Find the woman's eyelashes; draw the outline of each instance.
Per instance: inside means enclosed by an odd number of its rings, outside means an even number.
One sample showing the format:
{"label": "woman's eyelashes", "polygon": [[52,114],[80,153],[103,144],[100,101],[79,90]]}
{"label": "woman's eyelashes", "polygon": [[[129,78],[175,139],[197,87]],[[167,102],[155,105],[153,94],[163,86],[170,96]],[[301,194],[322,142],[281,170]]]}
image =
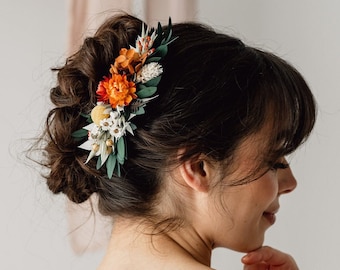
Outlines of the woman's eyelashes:
{"label": "woman's eyelashes", "polygon": [[270,166],[271,170],[275,170],[275,171],[279,169],[285,169],[289,168],[289,163],[285,162],[275,162]]}

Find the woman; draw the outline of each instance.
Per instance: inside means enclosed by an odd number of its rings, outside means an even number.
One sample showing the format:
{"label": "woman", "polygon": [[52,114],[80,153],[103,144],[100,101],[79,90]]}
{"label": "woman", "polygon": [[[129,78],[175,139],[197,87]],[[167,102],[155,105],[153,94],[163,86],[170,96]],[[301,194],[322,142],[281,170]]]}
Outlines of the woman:
{"label": "woman", "polygon": [[114,220],[111,240],[104,258],[98,269],[210,269],[211,251],[217,246],[247,253],[242,259],[245,269],[298,269],[293,257],[270,247],[262,247],[266,230],[275,223],[275,216],[279,209],[279,196],[294,190],[296,183],[285,157],[303,143],[312,130],[315,120],[315,105],[313,97],[304,79],[291,65],[273,54],[247,46],[236,38],[218,33],[205,26],[191,23],[176,24],[154,30],[146,28],[140,19],[124,14],[112,17],[101,26],[93,37],[86,39],[79,51],[69,58],[64,66],[58,69],[58,85],[51,90],[51,100],[55,106],[48,115],[44,139],[45,165],[50,169],[46,177],[49,188],[55,193],[65,193],[72,202],[81,203],[94,193],[98,194],[100,211]]}

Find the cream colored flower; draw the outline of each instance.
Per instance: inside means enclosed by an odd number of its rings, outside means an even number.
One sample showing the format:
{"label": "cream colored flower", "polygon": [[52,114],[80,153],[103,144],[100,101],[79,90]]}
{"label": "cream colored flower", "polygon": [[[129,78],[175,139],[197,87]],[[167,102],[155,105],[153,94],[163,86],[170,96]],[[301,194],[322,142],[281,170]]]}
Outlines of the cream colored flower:
{"label": "cream colored flower", "polygon": [[157,77],[163,73],[163,69],[161,65],[160,64],[155,62],[150,62],[152,63],[147,64],[142,67],[140,71],[137,75],[137,80],[135,81],[144,83],[152,79]]}

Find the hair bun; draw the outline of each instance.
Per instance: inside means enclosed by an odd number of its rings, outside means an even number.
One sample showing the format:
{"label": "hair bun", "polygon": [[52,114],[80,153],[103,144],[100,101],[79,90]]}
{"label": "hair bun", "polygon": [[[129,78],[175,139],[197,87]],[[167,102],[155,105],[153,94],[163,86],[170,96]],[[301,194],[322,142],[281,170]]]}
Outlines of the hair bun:
{"label": "hair bun", "polygon": [[43,138],[46,142],[44,149],[46,159],[43,163],[49,169],[49,173],[45,176],[49,189],[54,193],[63,193],[67,195],[70,200],[76,203],[81,203],[88,199],[92,193],[97,192],[98,179],[94,179],[98,176],[99,172],[90,168],[96,168],[95,163],[84,165],[87,155],[86,151],[82,150],[77,147],[79,143],[71,136],[74,131],[83,127],[86,121],[80,114],[88,112],[92,108],[96,98],[96,92],[98,83],[106,74],[112,62],[119,54],[120,48],[133,44],[142,26],[142,21],[127,14],[112,17],[101,26],[93,37],[86,38],[81,48],[73,55],[68,58],[64,66],[54,69],[58,74],[58,85],[51,90],[50,94],[50,98],[55,107],[50,112],[47,118],[46,131],[47,136]]}

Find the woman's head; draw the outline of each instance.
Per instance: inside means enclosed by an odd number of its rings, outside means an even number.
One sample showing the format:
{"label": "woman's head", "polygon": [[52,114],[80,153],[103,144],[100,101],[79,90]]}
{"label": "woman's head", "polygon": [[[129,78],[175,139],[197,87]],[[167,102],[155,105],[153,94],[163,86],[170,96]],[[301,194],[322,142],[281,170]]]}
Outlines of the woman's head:
{"label": "woman's head", "polygon": [[[168,46],[168,53],[161,62],[163,69],[162,78],[157,88],[157,97],[147,104],[145,114],[134,117],[134,123],[137,127],[133,135],[126,136],[127,152],[127,159],[121,169],[121,176],[115,175],[109,180],[105,169],[96,170],[96,158],[84,164],[89,153],[78,147],[80,143],[72,137],[72,133],[86,125],[86,119],[81,115],[90,113],[96,102],[96,92],[98,84],[108,72],[121,48],[129,48],[135,41],[142,28],[142,21],[127,15],[120,15],[110,19],[100,27],[94,37],[87,38],[78,52],[69,58],[64,66],[58,69],[58,85],[51,90],[51,99],[55,106],[48,116],[46,130],[46,165],[50,168],[50,172],[46,177],[50,189],[55,193],[64,192],[73,202],[83,202],[94,192],[98,193],[100,210],[107,215],[154,216],[157,202],[157,197],[163,186],[163,176],[176,165],[205,156],[209,161],[228,165],[222,166],[226,172],[232,167],[236,149],[249,137],[258,133],[265,128],[268,132],[263,142],[263,150],[258,153],[258,163],[253,171],[264,168],[268,169],[281,157],[294,151],[307,137],[311,131],[315,120],[315,107],[313,97],[302,76],[288,63],[272,54],[247,46],[237,39],[214,31],[202,25],[190,23],[177,24],[172,26],[173,36],[179,37]],[[251,180],[249,175],[238,181]]]}

